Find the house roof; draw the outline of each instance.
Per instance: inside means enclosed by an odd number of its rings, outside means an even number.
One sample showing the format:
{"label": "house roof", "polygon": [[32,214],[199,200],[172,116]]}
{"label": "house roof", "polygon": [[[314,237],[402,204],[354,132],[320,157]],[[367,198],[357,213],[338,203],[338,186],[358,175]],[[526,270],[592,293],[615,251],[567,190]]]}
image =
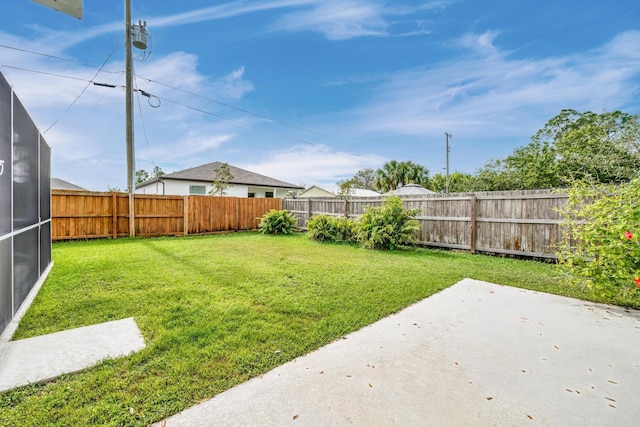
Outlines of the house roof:
{"label": "house roof", "polygon": [[315,185],[313,185],[299,194],[298,197],[308,197],[304,195],[307,194],[311,192],[315,192],[322,193],[322,194],[326,193],[326,197],[335,197],[335,194],[327,190],[322,188]]}
{"label": "house roof", "polygon": [[64,180],[57,178],[52,177],[51,180],[51,189],[64,190],[82,190],[86,191],[87,189],[84,188],[76,185]]}
{"label": "house roof", "polygon": [[435,194],[435,192],[427,189],[417,184],[407,184],[399,188],[391,191],[385,194],[393,194],[398,196],[407,195]]}
{"label": "house roof", "polygon": [[[273,178],[252,172],[232,165],[228,165],[231,174],[234,178],[228,183],[234,184],[269,187],[287,188],[294,189],[302,189],[302,187]],[[215,170],[222,166],[223,162],[214,162],[179,171],[164,175],[159,178],[166,181],[167,179],[193,181],[213,182],[215,178]],[[145,186],[158,180],[156,178],[137,185],[137,188]]]}
{"label": "house roof", "polygon": [[373,197],[380,196],[380,193],[377,192],[372,190],[366,189],[351,189],[350,194],[351,196],[360,197]]}

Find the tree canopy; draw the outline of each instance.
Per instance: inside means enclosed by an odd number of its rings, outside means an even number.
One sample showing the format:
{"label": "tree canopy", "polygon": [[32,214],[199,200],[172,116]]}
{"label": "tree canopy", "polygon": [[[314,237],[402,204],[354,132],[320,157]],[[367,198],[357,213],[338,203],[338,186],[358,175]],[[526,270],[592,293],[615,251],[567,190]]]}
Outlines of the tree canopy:
{"label": "tree canopy", "polygon": [[382,192],[387,192],[398,188],[407,184],[417,184],[428,188],[429,182],[429,170],[423,166],[409,161],[400,162],[393,160],[384,164],[382,168],[377,170],[375,176],[375,187]]}
{"label": "tree canopy", "polygon": [[165,175],[165,173],[159,166],[155,166],[151,173],[143,169],[137,170],[136,173],[136,184],[139,184],[149,180],[150,179],[154,179],[159,177]]}
{"label": "tree canopy", "polygon": [[348,195],[355,189],[362,189],[375,190],[375,172],[369,168],[358,170],[358,172],[350,179],[339,180],[337,184],[339,188],[339,195]]}
{"label": "tree canopy", "polygon": [[214,169],[214,176],[213,187],[209,194],[222,196],[226,195],[226,190],[230,185],[230,181],[234,179],[234,177],[230,170],[228,163],[224,162],[226,163],[221,164],[218,168]]}
{"label": "tree canopy", "polygon": [[597,114],[589,111],[582,113],[570,109],[566,109],[547,122],[543,128],[533,135],[529,144],[518,148],[506,158],[489,161],[483,168],[476,171],[477,184],[484,190],[501,190],[546,188],[567,186],[576,181],[582,181],[594,184],[601,184],[629,182],[634,178],[640,176],[640,116],[616,111]]}

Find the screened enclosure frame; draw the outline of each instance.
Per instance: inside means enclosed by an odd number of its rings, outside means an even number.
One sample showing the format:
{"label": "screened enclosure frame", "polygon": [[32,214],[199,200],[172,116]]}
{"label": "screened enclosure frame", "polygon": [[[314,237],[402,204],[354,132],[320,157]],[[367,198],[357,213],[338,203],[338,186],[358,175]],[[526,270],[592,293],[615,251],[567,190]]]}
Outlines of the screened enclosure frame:
{"label": "screened enclosure frame", "polygon": [[37,290],[36,285],[42,282],[51,265],[51,191],[50,186],[51,150],[5,77],[0,72],[0,335],[4,333],[16,315],[24,309],[32,299],[30,294]]}

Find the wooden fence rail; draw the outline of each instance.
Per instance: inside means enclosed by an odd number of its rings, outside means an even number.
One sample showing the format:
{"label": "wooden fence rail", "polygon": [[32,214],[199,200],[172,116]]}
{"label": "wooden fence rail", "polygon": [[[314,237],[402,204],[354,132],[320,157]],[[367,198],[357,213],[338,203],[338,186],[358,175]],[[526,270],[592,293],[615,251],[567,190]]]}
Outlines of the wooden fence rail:
{"label": "wooden fence rail", "polygon": [[[569,196],[550,190],[441,194],[402,197],[405,208],[419,209],[417,219],[421,225],[417,235],[417,242],[422,245],[482,252],[498,253],[531,257],[556,259],[557,244],[562,240],[561,217],[557,210],[566,205]],[[282,209],[287,209],[297,217],[299,227],[306,228],[306,223],[312,215],[321,214],[358,218],[368,206],[381,206],[385,200],[381,198],[357,198],[352,199],[330,198],[305,198],[301,199],[284,199]]]}
{"label": "wooden fence rail", "polygon": [[[262,215],[272,209],[281,209],[282,200],[274,198],[250,198],[195,196],[169,196],[136,194],[134,198],[134,215],[135,235],[144,237],[195,234],[256,229]],[[125,193],[110,193],[53,190],[51,203],[52,217],[52,241],[65,240],[128,237],[130,233],[129,196]]]}

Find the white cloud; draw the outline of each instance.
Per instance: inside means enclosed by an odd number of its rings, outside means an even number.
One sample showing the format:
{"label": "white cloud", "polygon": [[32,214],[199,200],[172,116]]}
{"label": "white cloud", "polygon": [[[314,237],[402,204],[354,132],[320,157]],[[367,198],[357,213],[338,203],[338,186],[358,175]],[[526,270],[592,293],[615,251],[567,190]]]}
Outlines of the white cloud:
{"label": "white cloud", "polygon": [[402,135],[422,135],[457,128],[466,135],[483,138],[507,134],[521,136],[524,128],[529,135],[563,108],[590,109],[596,111],[619,108],[638,96],[638,87],[632,80],[640,74],[640,54],[637,48],[640,43],[640,32],[626,32],[601,48],[570,56],[539,59],[516,59],[494,46],[496,33],[491,32],[477,35],[465,35],[459,43],[471,49],[471,54],[423,68],[399,72],[374,90],[376,94],[370,103],[356,110],[351,117],[358,121],[354,126],[369,133],[384,133]]}
{"label": "white cloud", "polygon": [[402,37],[429,34],[428,30],[424,29],[424,20],[418,20],[414,22],[415,29],[396,33],[390,29],[396,24],[391,18],[410,15],[435,9],[443,8],[449,2],[432,2],[419,5],[410,5],[396,4],[392,6],[377,0],[322,0],[306,8],[285,14],[275,22],[273,28],[278,31],[298,32],[305,31],[312,31],[320,33],[330,40],[343,40],[358,37],[372,36],[383,37]]}
{"label": "white cloud", "polygon": [[361,156],[339,151],[325,145],[303,145],[293,146],[281,151],[277,151],[270,153],[265,161],[237,165],[251,171],[296,184],[303,183],[307,184],[334,185],[337,180],[351,177],[359,170],[365,168],[378,168],[384,161],[381,157],[374,155]]}
{"label": "white cloud", "polygon": [[285,15],[276,22],[275,28],[284,31],[315,31],[324,34],[329,40],[339,40],[365,36],[380,36],[386,34],[388,23],[383,19],[381,5],[370,2],[355,0],[332,1],[328,0],[317,4],[313,8],[301,11],[293,12]]}
{"label": "white cloud", "polygon": [[[51,75],[55,74],[89,80],[96,74],[96,69],[74,62],[63,61],[3,48],[1,64],[36,70],[46,70],[47,74],[40,74],[4,67],[3,71],[37,126],[44,132],[56,119],[61,118],[44,136],[52,148],[52,169],[54,175],[92,189],[105,190],[107,185],[125,187],[126,177],[124,137],[124,76],[120,73],[102,73],[94,80],[116,85],[116,88],[100,87],[91,84],[68,112],[63,113],[87,85],[87,81],[78,81]],[[138,88],[163,99],[161,107],[156,109],[149,107],[146,98],[138,94],[134,98],[136,158],[141,167],[151,168],[152,161],[162,166],[167,164],[179,169],[197,164],[235,137],[238,126],[227,121],[212,119],[211,115],[169,102],[173,101],[204,111],[216,112],[217,105],[154,82],[162,82],[206,97],[237,100],[253,89],[253,83],[244,78],[245,68],[241,66],[217,77],[206,76],[198,71],[198,57],[184,52],[174,52],[164,56],[154,56],[146,62],[136,64],[136,74],[151,80],[138,77],[134,83]],[[40,43],[29,44],[18,38],[0,34],[0,43],[19,46],[35,46]],[[116,70],[125,69],[122,61],[111,61],[106,68]],[[41,48],[48,55],[58,52]]]}
{"label": "white cloud", "polygon": [[213,86],[213,92],[217,98],[240,99],[247,93],[253,90],[254,88],[253,84],[249,81],[243,79],[246,67],[242,66],[215,82]]}

